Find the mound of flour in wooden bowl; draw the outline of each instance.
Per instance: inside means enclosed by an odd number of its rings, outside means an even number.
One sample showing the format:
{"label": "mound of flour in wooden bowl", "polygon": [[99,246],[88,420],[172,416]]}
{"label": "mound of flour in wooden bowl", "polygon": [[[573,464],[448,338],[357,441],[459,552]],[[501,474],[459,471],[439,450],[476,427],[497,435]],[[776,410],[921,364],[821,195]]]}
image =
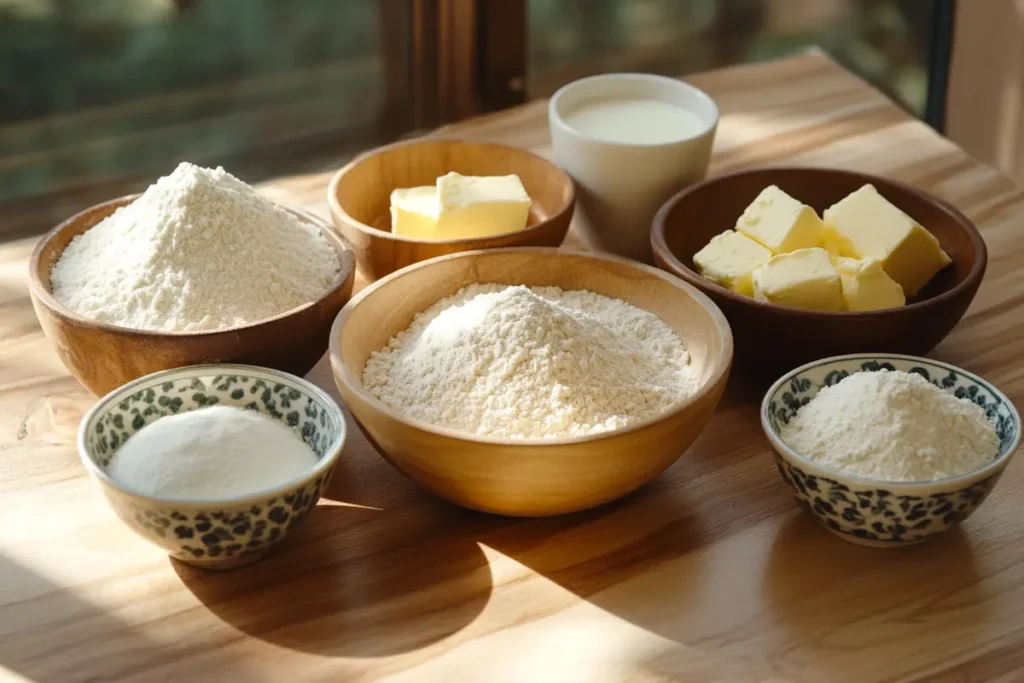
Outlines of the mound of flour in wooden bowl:
{"label": "mound of flour in wooden bowl", "polygon": [[363,385],[385,403],[414,418],[436,425],[482,436],[532,439],[582,436],[608,431],[658,416],[696,392],[700,385],[681,338],[655,315],[624,302],[587,291],[565,291],[552,287],[470,285],[414,317],[409,328],[393,337],[385,348],[372,354],[363,371]]}
{"label": "mound of flour in wooden bowl", "polygon": [[189,332],[229,328],[273,317],[327,294],[342,268],[336,251],[316,226],[307,224],[262,196],[222,168],[207,169],[183,162],[169,175],[160,179],[131,204],[123,207],[68,243],[51,272],[52,293],[58,301],[84,317],[120,326],[144,330]]}

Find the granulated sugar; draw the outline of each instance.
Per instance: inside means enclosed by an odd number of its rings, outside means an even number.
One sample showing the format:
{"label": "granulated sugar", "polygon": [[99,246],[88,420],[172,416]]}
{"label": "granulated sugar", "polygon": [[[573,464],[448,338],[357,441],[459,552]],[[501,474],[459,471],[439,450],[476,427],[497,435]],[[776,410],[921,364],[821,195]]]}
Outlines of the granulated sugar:
{"label": "granulated sugar", "polygon": [[781,429],[781,439],[798,454],[823,466],[855,475],[887,481],[925,481],[955,476],[983,467],[996,457],[1000,446],[995,429],[979,406],[966,399],[959,399],[915,373],[883,371],[854,373],[832,386],[824,388]]}
{"label": "granulated sugar", "polygon": [[275,487],[297,478],[314,467],[317,461],[316,455],[295,432],[268,416],[238,407],[214,406],[160,418],[129,437],[111,459],[107,472],[112,478],[144,495],[190,499],[214,499],[251,494]]}
{"label": "granulated sugar", "polygon": [[70,242],[50,273],[53,293],[57,300],[85,317],[130,328],[167,331],[198,331],[234,327],[277,315],[324,296],[341,270],[336,251],[316,227],[308,225],[255,192],[252,188],[220,168],[212,170],[182,162],[172,174],[162,178],[133,203],[122,208]]}
{"label": "granulated sugar", "polygon": [[363,384],[381,400],[406,414],[432,424],[484,436],[519,438],[569,437],[600,433],[654,417],[696,392],[699,382],[681,338],[655,315],[618,300],[585,291],[566,291],[551,287],[506,286],[489,284],[468,286],[416,316],[409,328],[395,336],[384,349],[372,354],[363,371]]}

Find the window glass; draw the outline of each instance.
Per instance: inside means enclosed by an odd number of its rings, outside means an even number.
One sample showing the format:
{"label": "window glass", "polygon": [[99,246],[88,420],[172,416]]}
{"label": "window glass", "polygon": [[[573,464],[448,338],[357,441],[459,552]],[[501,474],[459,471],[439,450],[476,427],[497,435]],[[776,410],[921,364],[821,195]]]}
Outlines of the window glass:
{"label": "window glass", "polygon": [[929,49],[932,38],[934,3],[906,0],[529,0],[529,44],[527,68],[527,90],[530,97],[549,95],[561,85],[584,75],[610,71],[649,71],[677,75],[744,62],[766,60],[817,45],[829,51],[836,59],[882,88],[917,116],[924,115],[927,94]]}

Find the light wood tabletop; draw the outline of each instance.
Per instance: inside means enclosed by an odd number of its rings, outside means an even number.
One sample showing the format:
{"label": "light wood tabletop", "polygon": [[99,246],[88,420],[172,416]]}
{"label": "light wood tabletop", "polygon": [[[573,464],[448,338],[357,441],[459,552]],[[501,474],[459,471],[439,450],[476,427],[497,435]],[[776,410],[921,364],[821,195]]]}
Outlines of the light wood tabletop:
{"label": "light wood tabletop", "polygon": [[[988,502],[959,530],[918,547],[885,551],[850,545],[825,532],[798,511],[777,473],[757,418],[761,388],[735,378],[719,410],[695,445],[660,478],[626,499],[582,514],[520,521],[462,510],[421,491],[384,462],[354,427],[327,498],[301,529],[264,562],[230,573],[206,573],[174,563],[119,522],[77,460],[75,433],[79,420],[96,399],[67,374],[40,331],[26,291],[32,239],[0,245],[0,678],[40,682],[165,680],[496,681],[1010,681],[1024,678],[1024,461],[1013,462]],[[905,180],[948,199],[978,223],[990,250],[988,274],[967,316],[933,355],[978,373],[1024,406],[1024,194],[1007,179],[983,165],[818,52],[785,60],[700,74],[689,79],[717,99],[722,113],[712,173],[774,163],[847,167]],[[446,127],[444,134],[499,141],[549,153],[545,102]],[[280,179],[268,192],[326,216],[326,174]],[[325,360],[310,375],[338,396]]]}

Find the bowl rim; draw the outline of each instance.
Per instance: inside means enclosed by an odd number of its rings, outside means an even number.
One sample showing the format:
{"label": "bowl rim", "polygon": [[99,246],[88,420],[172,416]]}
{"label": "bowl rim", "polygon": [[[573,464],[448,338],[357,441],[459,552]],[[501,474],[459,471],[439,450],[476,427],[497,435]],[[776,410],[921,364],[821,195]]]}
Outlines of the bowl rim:
{"label": "bowl rim", "polygon": [[[576,190],[575,181],[566,171],[549,159],[525,148],[494,142],[439,136],[430,136],[395,142],[366,151],[358,155],[334,173],[327,186],[327,200],[330,212],[335,222],[339,219],[364,233],[383,239],[412,244],[435,245],[469,245],[490,243],[498,239],[504,239],[514,235],[528,237],[547,228],[549,224],[573,209],[575,205]],[[530,156],[553,169],[562,179],[563,187],[568,187],[567,201],[548,217],[537,223],[518,230],[482,237],[431,240],[411,237],[381,230],[356,219],[346,211],[338,198],[337,190],[342,178],[356,166],[386,152],[401,148],[429,144],[448,144],[453,143],[488,148],[505,153],[511,152]]]}
{"label": "bowl rim", "polygon": [[[187,331],[152,330],[128,327],[86,317],[62,304],[52,293],[52,287],[44,284],[41,275],[43,266],[41,262],[43,250],[61,234],[74,227],[86,216],[100,210],[112,209],[103,220],[117,210],[135,201],[143,193],[136,193],[104,201],[81,210],[64,220],[44,235],[35,246],[29,260],[29,288],[31,295],[47,308],[66,320],[80,326],[134,338],[150,338],[197,339],[226,333],[234,334],[283,320],[319,305],[342,290],[355,273],[355,258],[353,248],[327,221],[301,208],[265,197],[270,202],[320,230],[335,251],[339,261],[340,268],[338,276],[320,297],[273,316],[245,324],[209,330]],[[54,261],[59,260],[61,254],[57,254]],[[95,224],[83,233],[93,228]]]}
{"label": "bowl rim", "polygon": [[[234,507],[253,504],[285,492],[301,483],[312,479],[334,466],[339,459],[347,440],[348,428],[344,413],[337,403],[327,392],[308,380],[279,370],[246,364],[217,363],[184,366],[151,373],[127,383],[109,392],[97,401],[82,418],[77,431],[76,442],[79,457],[86,471],[103,484],[137,500],[185,509],[214,509],[218,507]],[[266,375],[283,384],[290,384],[319,398],[335,416],[340,426],[339,434],[323,457],[319,459],[314,467],[298,476],[272,487],[255,492],[229,497],[207,498],[185,498],[147,495],[115,480],[95,461],[86,444],[87,433],[92,423],[103,410],[137,390],[141,386],[166,381],[169,375],[216,374],[222,370],[251,376]]]}
{"label": "bowl rim", "polygon": [[[701,139],[715,132],[721,119],[721,113],[717,103],[707,92],[682,78],[642,72],[609,72],[582,77],[561,86],[549,99],[547,109],[550,126],[556,127],[580,140],[620,149],[637,148],[647,149],[659,147],[668,147]],[[710,106],[713,116],[709,123],[701,116],[701,127],[698,131],[685,136],[661,142],[624,142],[587,135],[569,124],[560,111],[561,101],[569,92],[578,88],[585,88],[596,81],[628,80],[652,82],[687,91]]]}
{"label": "bowl rim", "polygon": [[[331,332],[329,352],[333,375],[340,388],[342,384],[375,410],[408,427],[443,438],[487,445],[528,448],[546,448],[554,446],[589,443],[630,434],[677,416],[712,392],[728,374],[731,368],[734,346],[731,328],[723,313],[707,295],[674,275],[653,267],[614,255],[578,250],[567,250],[556,247],[511,247],[507,248],[474,250],[445,255],[422,261],[385,276],[365,288],[348,302],[335,319]],[[356,307],[378,289],[417,270],[431,267],[442,261],[503,253],[520,253],[580,257],[625,265],[658,277],[693,298],[710,317],[722,340],[722,351],[713,360],[716,366],[711,374],[694,393],[657,416],[616,429],[592,434],[573,437],[519,439],[508,437],[482,436],[432,424],[410,416],[388,405],[365,388],[360,377],[355,377],[342,360],[339,346],[342,329]]]}
{"label": "bowl rim", "polygon": [[[660,207],[653,220],[651,235],[652,252],[675,274],[699,288],[708,290],[733,302],[765,311],[783,312],[792,315],[841,319],[884,319],[941,305],[959,296],[978,284],[986,271],[988,256],[986,244],[974,223],[951,203],[933,194],[901,181],[849,169],[807,166],[764,166],[745,169],[711,177],[681,190]],[[712,184],[729,181],[735,177],[766,173],[822,173],[844,176],[866,183],[888,186],[905,193],[917,195],[943,212],[967,235],[977,256],[964,279],[952,287],[932,297],[898,307],[863,311],[824,311],[804,309],[761,301],[737,293],[707,279],[685,265],[682,261],[668,246],[666,237],[667,217],[672,210],[689,196]]]}
{"label": "bowl rim", "polygon": [[[780,456],[840,481],[854,483],[860,486],[898,490],[916,491],[929,488],[942,487],[979,480],[1004,469],[1020,445],[1021,437],[1021,416],[1013,402],[993,384],[962,368],[939,360],[906,354],[886,353],[854,353],[824,358],[804,364],[785,373],[768,388],[761,402],[759,413],[762,430]],[[768,418],[771,399],[780,388],[802,373],[821,366],[831,366],[843,362],[858,359],[878,361],[895,360],[913,362],[940,367],[964,376],[983,387],[1002,401],[1009,409],[1016,426],[1016,436],[1005,452],[1001,449],[996,458],[982,467],[953,476],[930,480],[916,481],[895,481],[871,478],[848,473],[828,467],[804,457],[788,446],[772,427]]]}

